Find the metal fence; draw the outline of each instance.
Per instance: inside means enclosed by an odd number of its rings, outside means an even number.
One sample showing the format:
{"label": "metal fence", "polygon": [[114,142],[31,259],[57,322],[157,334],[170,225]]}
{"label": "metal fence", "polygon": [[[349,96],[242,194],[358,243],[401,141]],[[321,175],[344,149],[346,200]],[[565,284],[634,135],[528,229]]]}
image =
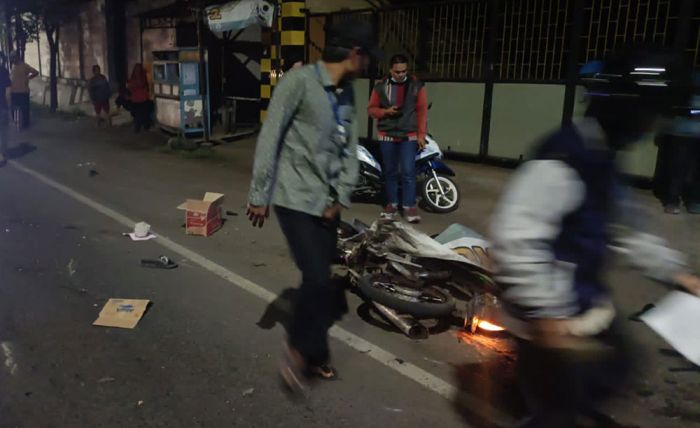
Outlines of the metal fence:
{"label": "metal fence", "polygon": [[586,0],[584,8],[584,32],[582,36],[583,47],[580,51],[579,64],[601,57],[610,51],[622,45],[641,42],[670,47],[674,39],[679,7],[679,0]]}
{"label": "metal fence", "polygon": [[[492,65],[494,80],[554,83],[565,81],[570,60],[580,65],[597,58],[622,45],[637,42],[644,42],[671,47],[675,41],[679,18],[680,5],[684,0],[582,0],[583,10],[575,11],[578,0],[464,0],[431,5],[425,4],[380,10],[367,10],[356,12],[342,12],[323,16],[323,23],[344,19],[370,19],[378,25],[379,41],[387,54],[404,53],[409,57],[413,69],[426,80],[485,81],[487,66]],[[700,69],[700,0],[693,2],[689,38],[684,50],[696,69]],[[311,36],[309,51],[319,56],[323,46]],[[572,32],[574,19],[581,19],[580,37],[575,38]],[[383,73],[389,68],[386,60],[372,72]],[[490,60],[488,56],[490,41],[495,44]],[[577,52],[570,52],[572,46],[578,46]],[[317,14],[309,19],[320,19]]]}
{"label": "metal fence", "polygon": [[498,38],[498,47],[499,57],[495,58],[494,64],[497,80],[555,81],[564,79],[566,70],[565,60],[569,35],[568,21],[570,0],[509,0],[503,3],[499,16],[501,31]]}

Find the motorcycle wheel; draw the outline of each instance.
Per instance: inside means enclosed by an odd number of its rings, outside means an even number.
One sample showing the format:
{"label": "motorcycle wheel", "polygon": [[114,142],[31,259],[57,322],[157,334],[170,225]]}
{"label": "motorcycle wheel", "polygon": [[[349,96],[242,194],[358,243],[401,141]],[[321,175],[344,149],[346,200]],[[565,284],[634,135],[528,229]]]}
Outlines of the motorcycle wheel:
{"label": "motorcycle wheel", "polygon": [[438,174],[436,180],[435,176],[428,176],[421,184],[421,194],[423,204],[431,211],[438,213],[448,213],[454,211],[459,207],[460,197],[460,192],[455,182],[450,178],[446,176]]}
{"label": "motorcycle wheel", "polygon": [[455,301],[448,293],[434,286],[427,287],[421,290],[410,290],[415,293],[400,292],[401,287],[389,280],[371,276],[364,276],[359,281],[359,287],[365,297],[403,314],[411,315],[417,318],[442,318],[452,314],[455,307]]}

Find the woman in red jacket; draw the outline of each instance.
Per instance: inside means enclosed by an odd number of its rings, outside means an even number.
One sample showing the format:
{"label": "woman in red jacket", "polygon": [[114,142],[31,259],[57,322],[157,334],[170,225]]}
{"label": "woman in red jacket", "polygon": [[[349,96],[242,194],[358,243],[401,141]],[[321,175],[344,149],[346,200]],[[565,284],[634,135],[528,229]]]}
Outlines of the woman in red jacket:
{"label": "woman in red jacket", "polygon": [[150,90],[146,72],[141,64],[137,63],[134,67],[130,78],[127,85],[130,95],[130,99],[132,106],[131,112],[134,120],[135,132],[139,133],[141,129],[149,130],[151,126],[152,103],[150,99]]}

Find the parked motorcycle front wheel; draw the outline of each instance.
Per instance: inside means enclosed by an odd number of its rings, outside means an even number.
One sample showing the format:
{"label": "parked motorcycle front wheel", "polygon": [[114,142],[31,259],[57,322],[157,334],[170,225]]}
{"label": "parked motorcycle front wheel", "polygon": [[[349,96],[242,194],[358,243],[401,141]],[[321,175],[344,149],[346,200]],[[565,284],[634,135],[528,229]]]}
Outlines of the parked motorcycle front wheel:
{"label": "parked motorcycle front wheel", "polygon": [[455,301],[447,292],[433,286],[426,287],[420,290],[403,288],[389,279],[381,276],[364,276],[359,281],[359,287],[365,297],[403,314],[411,315],[417,318],[442,318],[452,314],[455,307]]}
{"label": "parked motorcycle front wheel", "polygon": [[434,175],[429,175],[421,184],[421,190],[422,202],[428,210],[438,213],[448,213],[457,209],[460,201],[460,192],[455,182],[450,178],[443,175],[438,174]]}

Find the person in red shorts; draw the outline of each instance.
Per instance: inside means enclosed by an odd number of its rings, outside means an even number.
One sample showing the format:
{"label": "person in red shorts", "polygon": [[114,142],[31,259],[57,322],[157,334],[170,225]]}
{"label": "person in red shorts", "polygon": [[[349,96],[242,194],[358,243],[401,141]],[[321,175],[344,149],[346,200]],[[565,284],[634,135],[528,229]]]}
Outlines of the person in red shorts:
{"label": "person in red shorts", "polygon": [[104,120],[111,126],[110,106],[111,88],[109,82],[105,76],[101,72],[99,65],[93,65],[93,77],[90,79],[88,84],[89,94],[95,110],[98,128]]}

